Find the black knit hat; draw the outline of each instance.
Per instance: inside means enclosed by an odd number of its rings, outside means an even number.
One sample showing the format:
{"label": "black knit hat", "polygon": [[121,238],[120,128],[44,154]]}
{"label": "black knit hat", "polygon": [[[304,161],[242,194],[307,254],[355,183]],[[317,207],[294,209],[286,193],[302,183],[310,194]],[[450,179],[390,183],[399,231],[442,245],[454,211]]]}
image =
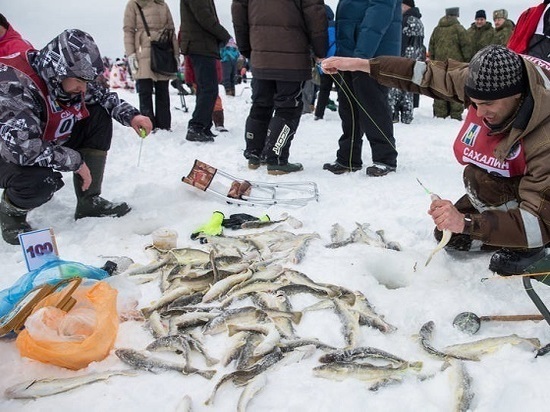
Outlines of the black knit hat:
{"label": "black knit hat", "polygon": [[475,19],[481,18],[486,19],[486,14],[485,10],[478,10],[475,15]]}
{"label": "black knit hat", "polygon": [[404,4],[412,8],[417,6],[415,6],[415,1],[413,0],[402,0],[402,4]]}
{"label": "black knit hat", "polygon": [[469,97],[481,100],[496,100],[511,96],[523,92],[526,84],[525,79],[523,62],[520,56],[502,45],[489,45],[476,53],[471,60],[469,64],[469,73],[465,85],[465,92]]}
{"label": "black knit hat", "polygon": [[5,27],[3,28],[7,29],[9,28],[9,24],[6,18],[3,14],[0,14],[0,26]]}

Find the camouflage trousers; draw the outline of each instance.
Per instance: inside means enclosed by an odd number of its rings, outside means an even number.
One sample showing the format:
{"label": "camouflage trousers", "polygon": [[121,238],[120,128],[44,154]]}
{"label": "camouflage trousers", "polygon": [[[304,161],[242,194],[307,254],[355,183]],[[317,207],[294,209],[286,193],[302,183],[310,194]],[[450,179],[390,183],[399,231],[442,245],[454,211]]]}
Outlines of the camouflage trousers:
{"label": "camouflage trousers", "polygon": [[389,90],[388,97],[388,101],[392,114],[394,122],[401,121],[402,123],[409,124],[413,121],[413,112],[414,106],[413,97],[413,93],[398,89],[393,88]]}
{"label": "camouflage trousers", "polygon": [[462,114],[464,110],[464,105],[461,103],[451,102],[444,100],[435,99],[433,105],[433,113],[435,117],[442,118],[450,117],[457,120],[462,120]]}

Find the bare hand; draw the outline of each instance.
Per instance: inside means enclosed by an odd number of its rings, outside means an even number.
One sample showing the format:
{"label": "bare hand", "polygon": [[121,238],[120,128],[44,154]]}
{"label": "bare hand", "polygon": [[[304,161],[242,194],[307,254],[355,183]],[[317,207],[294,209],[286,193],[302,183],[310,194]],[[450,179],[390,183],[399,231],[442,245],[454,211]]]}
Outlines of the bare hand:
{"label": "bare hand", "polygon": [[454,233],[462,233],[465,224],[464,219],[465,215],[458,211],[451,201],[439,199],[432,201],[428,212],[432,217],[435,224],[439,230],[443,230],[447,229]]}
{"label": "bare hand", "polygon": [[149,117],[141,115],[136,115],[131,121],[131,126],[136,132],[139,136],[141,136],[140,132],[140,128],[143,128],[146,132],[146,136],[150,134],[153,128],[152,122],[151,121]]}
{"label": "bare hand", "polygon": [[322,71],[328,74],[334,74],[340,71],[362,71],[370,74],[370,63],[368,59],[345,57],[334,56],[323,60],[321,64]]}
{"label": "bare hand", "polygon": [[80,176],[80,177],[82,181],[81,187],[82,191],[84,191],[88,190],[92,182],[92,179],[90,171],[85,162],[81,166],[75,173]]}

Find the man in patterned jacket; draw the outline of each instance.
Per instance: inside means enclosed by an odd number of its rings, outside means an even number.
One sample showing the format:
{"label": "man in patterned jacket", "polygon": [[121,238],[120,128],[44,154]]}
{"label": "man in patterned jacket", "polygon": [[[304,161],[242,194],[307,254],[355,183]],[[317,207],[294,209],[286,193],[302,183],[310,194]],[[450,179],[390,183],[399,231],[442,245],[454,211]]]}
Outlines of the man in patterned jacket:
{"label": "man in patterned jacket", "polygon": [[153,127],[149,118],[140,114],[138,110],[109,91],[98,79],[103,71],[103,64],[97,46],[90,35],[74,28],[63,32],[41,50],[33,50],[0,58],[0,187],[4,189],[0,203],[0,225],[4,240],[11,244],[19,244],[18,234],[32,230],[26,219],[28,212],[50,200],[55,192],[64,185],[61,172],[74,172],[74,184],[77,200],[75,218],[110,216],[123,216],[131,210],[126,203],[113,203],[100,197],[107,152],[111,144],[113,118],[125,126],[131,126],[138,134],[142,128],[148,134]]}

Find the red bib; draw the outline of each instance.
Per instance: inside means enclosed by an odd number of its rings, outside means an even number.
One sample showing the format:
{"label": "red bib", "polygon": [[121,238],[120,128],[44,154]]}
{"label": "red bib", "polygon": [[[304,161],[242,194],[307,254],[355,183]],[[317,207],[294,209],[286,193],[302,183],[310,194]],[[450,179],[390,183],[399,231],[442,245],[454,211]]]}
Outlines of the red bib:
{"label": "red bib", "polygon": [[38,75],[31,67],[25,54],[18,53],[9,56],[0,58],[0,62],[5,64],[27,75],[38,88],[45,103],[46,113],[46,123],[41,138],[46,141],[53,141],[64,140],[70,137],[73,127],[76,122],[89,116],[89,113],[83,101],[79,103],[69,106],[65,106],[52,99],[49,95],[46,83]]}
{"label": "red bib", "polygon": [[490,130],[484,123],[481,118],[477,116],[476,111],[471,105],[462,128],[454,142],[454,151],[457,161],[462,165],[473,164],[485,170],[489,173],[505,177],[523,176],[526,172],[526,168],[525,155],[521,141],[513,147],[504,162],[498,161],[494,155],[494,151],[497,146],[504,136],[503,134],[489,135]]}

